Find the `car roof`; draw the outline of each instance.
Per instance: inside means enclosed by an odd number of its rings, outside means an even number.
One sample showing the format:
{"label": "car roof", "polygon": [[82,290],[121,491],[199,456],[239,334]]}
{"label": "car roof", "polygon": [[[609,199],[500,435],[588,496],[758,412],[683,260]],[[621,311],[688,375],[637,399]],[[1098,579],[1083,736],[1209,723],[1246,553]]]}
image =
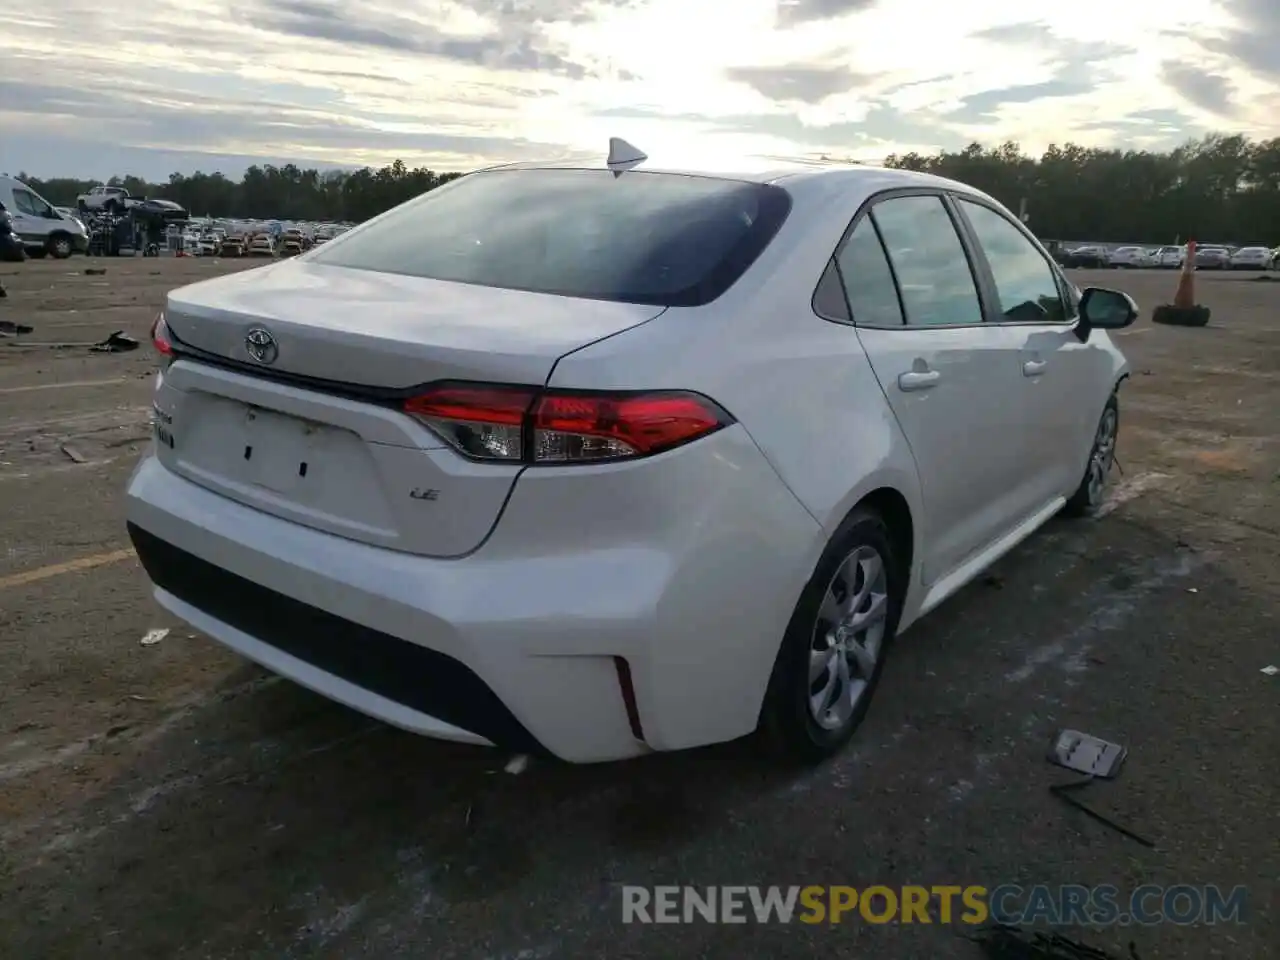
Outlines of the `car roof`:
{"label": "car roof", "polygon": [[[645,164],[632,168],[638,172],[684,176],[696,176],[764,184],[783,184],[791,192],[803,191],[812,186],[824,191],[833,186],[846,186],[871,192],[898,187],[929,187],[983,196],[982,192],[965,184],[927,173],[859,164],[816,161],[784,161],[776,165],[762,165],[760,169],[738,169],[709,166],[695,167],[662,167]],[[588,163],[534,161],[505,164],[489,167],[477,172],[550,169],[608,170],[606,166]]]}

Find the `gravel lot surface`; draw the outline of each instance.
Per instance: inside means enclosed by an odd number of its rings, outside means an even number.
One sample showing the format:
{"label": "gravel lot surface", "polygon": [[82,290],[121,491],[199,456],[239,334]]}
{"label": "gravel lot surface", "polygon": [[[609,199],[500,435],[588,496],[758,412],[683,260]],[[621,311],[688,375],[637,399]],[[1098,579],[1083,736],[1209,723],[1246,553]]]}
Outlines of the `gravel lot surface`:
{"label": "gravel lot surface", "polygon": [[[1133,939],[1142,958],[1275,957],[1280,776],[1280,678],[1261,671],[1280,662],[1280,286],[1243,275],[1198,275],[1199,297],[1215,315],[1205,330],[1153,326],[1146,318],[1118,336],[1134,370],[1122,393],[1121,477],[1100,520],[1053,523],[903,637],[866,725],[844,756],[802,776],[766,768],[747,743],[588,769],[535,764],[518,777],[502,772],[505,755],[421,740],[380,725],[248,665],[159,611],[124,536],[120,492],[145,446],[152,362],[146,332],[168,288],[250,264],[187,259],[75,260],[0,266],[0,320],[32,325],[34,333],[0,339],[0,917],[0,956],[19,958],[515,958],[980,958],[960,925],[623,925],[620,884],[1113,884],[1125,891],[1144,883],[1249,886],[1246,925],[1076,929],[1069,935],[1121,955]],[[1132,755],[1118,780],[1089,788],[1088,803],[1156,843],[1150,850],[1070,808],[1047,789],[1073,776],[1044,762],[1047,742],[1063,726],[1126,743]],[[1077,272],[1077,282],[1124,287],[1148,310],[1172,295],[1174,276],[1163,272]],[[105,355],[86,347],[118,329],[145,341],[138,352]],[[156,645],[139,642],[150,628],[172,628]]]}

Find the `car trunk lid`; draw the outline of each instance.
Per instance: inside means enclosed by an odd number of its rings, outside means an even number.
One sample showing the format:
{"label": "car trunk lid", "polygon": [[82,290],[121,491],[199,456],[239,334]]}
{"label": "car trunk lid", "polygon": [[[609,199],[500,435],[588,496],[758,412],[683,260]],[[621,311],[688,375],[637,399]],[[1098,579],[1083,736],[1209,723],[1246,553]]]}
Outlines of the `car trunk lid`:
{"label": "car trunk lid", "polygon": [[[664,308],[573,299],[325,267],[294,261],[183,288],[169,296],[165,321],[179,353],[156,396],[157,453],[168,468],[194,482],[261,511],[351,539],[427,556],[459,556],[479,547],[492,528],[522,467],[518,464],[475,463],[459,455],[420,423],[399,411],[398,401],[424,384],[445,379],[542,385],[561,356],[656,317]],[[252,358],[245,339],[254,328],[269,331],[277,354],[266,364]]]}
{"label": "car trunk lid", "polygon": [[[476,379],[525,384],[543,384],[557,360],[566,353],[644,322],[663,312],[664,307],[581,299],[326,266],[294,260],[193,285],[170,294],[165,312],[170,329],[182,343],[219,357],[276,372],[320,380],[381,389],[402,389],[441,379]],[[246,335],[256,326],[269,330],[279,353],[270,366],[257,364],[247,350]]]}

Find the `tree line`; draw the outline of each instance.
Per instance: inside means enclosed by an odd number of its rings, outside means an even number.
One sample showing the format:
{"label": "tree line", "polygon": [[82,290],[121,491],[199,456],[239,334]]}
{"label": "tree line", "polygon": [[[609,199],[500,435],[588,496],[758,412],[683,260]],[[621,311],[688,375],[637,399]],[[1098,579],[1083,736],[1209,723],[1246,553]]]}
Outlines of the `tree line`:
{"label": "tree line", "polygon": [[[133,175],[111,177],[106,183],[127,189],[131,196],[159,198],[177,202],[192,215],[230,218],[360,222],[456,178],[461,173],[441,173],[425,168],[409,169],[402,160],[379,169],[337,170],[322,171],[293,164],[249,166],[238,181],[218,172],[172,173],[166,183],[152,183]],[[77,197],[102,181],[59,178],[45,180],[24,173],[17,176],[54,205],[74,207]]]}
{"label": "tree line", "polygon": [[[960,151],[888,156],[885,166],[929,172],[967,183],[991,194],[1015,212],[1025,208],[1029,226],[1044,239],[1170,243],[1191,238],[1212,242],[1274,245],[1280,242],[1280,138],[1256,142],[1242,136],[1213,134],[1166,152],[1091,148],[1073,144],[1053,145],[1036,158],[1012,141],[993,148],[974,143]],[[462,175],[415,168],[398,161],[380,169],[318,171],[293,164],[250,166],[238,182],[220,173],[172,174],[166,183],[149,183],[135,176],[113,177],[109,183],[125,187],[131,194],[174,200],[195,216],[344,221],[359,222]],[[21,178],[53,203],[68,206],[98,181],[42,179],[23,174]]]}
{"label": "tree line", "polygon": [[1213,242],[1274,246],[1280,243],[1280,138],[1258,142],[1239,135],[1213,134],[1166,152],[1088,148],[1072,144],[1052,145],[1037,158],[1026,155],[1015,142],[988,149],[976,143],[958,152],[941,152],[929,157],[914,153],[887,157],[885,166],[935,173],[983,189],[1017,213],[1025,202],[1029,227],[1043,239],[1173,244],[1191,239]]}

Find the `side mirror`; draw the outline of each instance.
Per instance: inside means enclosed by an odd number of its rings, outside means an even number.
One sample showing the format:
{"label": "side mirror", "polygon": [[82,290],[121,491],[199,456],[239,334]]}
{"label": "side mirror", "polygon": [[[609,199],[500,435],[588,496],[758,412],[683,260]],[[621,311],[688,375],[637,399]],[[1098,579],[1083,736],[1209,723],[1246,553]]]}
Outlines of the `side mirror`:
{"label": "side mirror", "polygon": [[1118,329],[1130,326],[1137,318],[1139,314],[1136,302],[1128,295],[1120,291],[1103,288],[1089,287],[1084,290],[1079,303],[1079,312],[1081,320],[1081,340],[1087,339],[1089,331],[1093,329]]}

